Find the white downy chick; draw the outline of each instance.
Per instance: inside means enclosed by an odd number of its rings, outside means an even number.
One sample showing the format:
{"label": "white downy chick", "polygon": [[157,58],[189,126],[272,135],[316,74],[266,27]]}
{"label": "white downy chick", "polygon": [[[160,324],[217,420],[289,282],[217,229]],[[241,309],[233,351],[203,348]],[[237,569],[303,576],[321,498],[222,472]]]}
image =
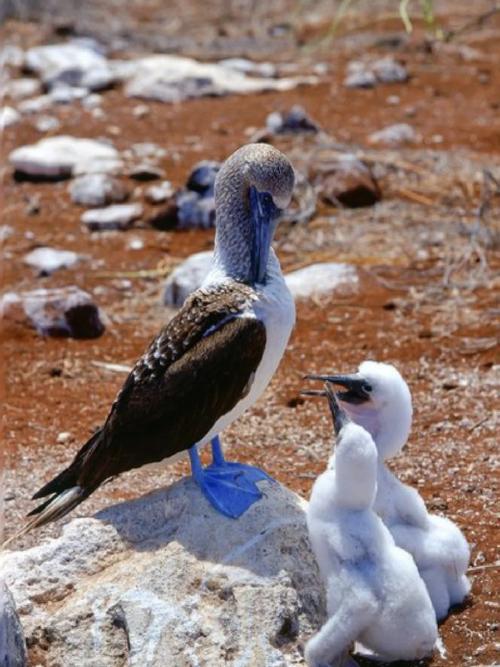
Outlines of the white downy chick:
{"label": "white downy chick", "polygon": [[437,628],[434,612],[427,591],[411,556],[396,546],[389,532],[373,509],[377,483],[377,450],[372,438],[364,428],[352,422],[340,407],[331,388],[327,385],[326,390],[337,434],[337,446],[326,470],[314,484],[307,514],[307,522],[310,539],[326,587],[328,620],[306,646],[305,656],[310,667],[349,667],[356,664],[347,653],[356,640],[384,660],[416,660],[430,655],[437,639]]}
{"label": "white downy chick", "polygon": [[377,479],[378,487],[374,508],[389,529],[397,544],[412,555],[425,582],[438,620],[445,618],[451,606],[462,603],[470,589],[470,583],[466,575],[470,557],[470,550],[464,535],[454,523],[446,518],[428,513],[423,500],[416,490],[404,484],[387,468],[384,461],[400,452],[407,440],[410,432],[412,419],[412,400],[408,386],[396,368],[388,364],[365,360],[360,366],[357,373],[350,375],[316,376],[320,379],[328,379],[346,390],[338,393],[338,398],[352,420],[370,432],[377,447],[379,458]]}

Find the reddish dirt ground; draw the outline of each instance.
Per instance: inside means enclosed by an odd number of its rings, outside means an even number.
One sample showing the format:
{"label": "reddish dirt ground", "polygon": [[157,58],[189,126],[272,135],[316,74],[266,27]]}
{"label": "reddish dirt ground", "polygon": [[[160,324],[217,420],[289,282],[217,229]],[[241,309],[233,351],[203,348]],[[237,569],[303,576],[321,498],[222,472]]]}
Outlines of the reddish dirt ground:
{"label": "reddish dirt ground", "polygon": [[[197,100],[171,106],[151,102],[147,119],[136,119],[130,110],[138,104],[115,89],[104,94],[104,119],[96,120],[78,105],[57,108],[61,134],[111,138],[119,150],[139,141],[153,141],[168,150],[160,165],[175,185],[182,185],[193,163],[203,158],[222,159],[247,140],[253,128],[263,127],[267,113],[300,103],[328,134],[386,165],[381,177],[384,200],[372,209],[349,211],[321,206],[311,222],[282,230],[276,244],[285,270],[317,261],[348,261],[360,267],[360,290],[298,304],[297,326],[279,370],[262,400],[223,435],[230,457],[260,465],[280,481],[307,498],[316,475],[322,470],[331,447],[332,427],[323,405],[300,395],[306,371],[354,370],[365,357],[393,362],[403,372],[413,392],[415,413],[413,431],[406,451],[394,460],[394,470],[422,494],[430,509],[457,521],[472,547],[472,594],[463,607],[453,612],[440,628],[447,656],[436,655],[429,663],[433,667],[498,664],[499,599],[497,486],[498,482],[498,346],[497,254],[494,243],[500,211],[500,198],[492,196],[483,223],[488,230],[488,242],[474,241],[471,233],[482,190],[481,168],[500,174],[500,20],[498,16],[485,28],[449,45],[427,45],[419,32],[392,54],[406,63],[411,76],[409,83],[382,85],[372,90],[349,90],[342,86],[346,63],[359,53],[345,41],[319,54],[330,70],[322,83],[289,92]],[[93,365],[93,361],[132,364],[164,321],[173,314],[161,305],[162,276],[138,277],[136,272],[186,257],[212,245],[212,231],[160,232],[140,225],[130,231],[91,235],[79,226],[80,208],[71,204],[66,183],[15,182],[8,166],[4,166],[2,220],[15,228],[4,249],[4,290],[75,284],[92,293],[109,319],[104,336],[90,341],[42,338],[29,329],[6,324],[1,334],[4,365],[3,433],[5,468],[5,530],[9,534],[32,506],[28,497],[64,465],[104,418],[124,376]],[[177,479],[188,470],[182,465],[131,472],[101,488],[72,516],[89,514],[115,501],[131,498]],[[88,260],[48,278],[38,278],[21,262],[25,253],[39,245],[67,248],[90,256]],[[418,146],[400,151],[375,151],[366,144],[369,133],[395,122],[410,122],[422,138]],[[13,148],[41,138],[27,119],[3,134],[2,152],[5,159]],[[10,22],[1,29],[2,37],[34,41],[37,26]],[[18,542],[21,549],[61,530],[56,525]],[[300,138],[275,143],[291,155],[304,150]],[[143,250],[127,249],[131,236],[144,240]],[[29,216],[26,205],[37,197],[40,212]],[[371,46],[365,53],[383,56],[389,47]],[[397,171],[398,160],[415,166],[416,171]],[[450,166],[440,170],[429,167],[438,158]],[[401,28],[394,23],[374,28],[384,32]],[[56,441],[60,432],[71,433],[64,445]],[[386,102],[391,94],[401,98],[396,105]],[[417,172],[424,162],[428,172]]]}

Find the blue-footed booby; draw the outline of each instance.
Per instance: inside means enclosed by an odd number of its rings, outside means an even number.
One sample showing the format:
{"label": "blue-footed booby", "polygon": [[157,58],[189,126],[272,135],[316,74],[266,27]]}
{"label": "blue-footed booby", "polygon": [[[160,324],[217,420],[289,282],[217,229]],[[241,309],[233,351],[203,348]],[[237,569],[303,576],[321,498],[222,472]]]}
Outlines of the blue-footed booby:
{"label": "blue-footed booby", "polygon": [[[223,514],[236,519],[262,495],[255,482],[269,477],[257,468],[224,460],[218,434],[258,399],[273,376],[284,352],[295,321],[294,302],[283,278],[279,262],[271,246],[280,211],[290,203],[294,184],[294,174],[291,164],[283,154],[267,144],[249,144],[234,152],[226,161],[217,176],[215,188],[216,208],[216,229],[213,267],[200,289],[189,296],[176,316],[161,330],[135,365],[117,396],[103,425],[78,452],[70,465],[36,493],[33,498],[50,497],[30,513],[33,517],[16,537],[65,515],[83,501],[105,481],[131,469],[170,458],[189,450],[193,477],[212,505]],[[198,454],[198,447],[212,441],[213,463],[203,469]]]}

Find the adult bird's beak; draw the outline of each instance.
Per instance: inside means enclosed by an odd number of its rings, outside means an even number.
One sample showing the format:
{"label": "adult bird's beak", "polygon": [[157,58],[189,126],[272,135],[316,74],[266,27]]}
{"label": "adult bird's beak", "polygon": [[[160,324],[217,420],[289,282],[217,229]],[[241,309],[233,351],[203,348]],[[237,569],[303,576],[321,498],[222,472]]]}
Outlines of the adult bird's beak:
{"label": "adult bird's beak", "polygon": [[250,202],[250,207],[253,224],[253,238],[251,259],[252,283],[261,283],[264,281],[269,255],[270,247],[276,225],[276,221],[281,211],[277,207],[274,203],[272,196],[266,192],[260,192],[252,185],[249,192]]}
{"label": "adult bird's beak", "polygon": [[370,400],[370,393],[372,389],[371,385],[362,377],[358,373],[349,375],[318,375],[312,374],[304,376],[309,379],[319,380],[342,386],[347,391],[338,392],[338,398],[344,402],[354,404],[361,404]]}
{"label": "adult bird's beak", "polygon": [[327,397],[331,413],[333,418],[335,431],[338,436],[340,431],[350,420],[346,412],[342,409],[332,388],[328,382],[325,382],[325,390],[304,390],[300,392],[302,395]]}

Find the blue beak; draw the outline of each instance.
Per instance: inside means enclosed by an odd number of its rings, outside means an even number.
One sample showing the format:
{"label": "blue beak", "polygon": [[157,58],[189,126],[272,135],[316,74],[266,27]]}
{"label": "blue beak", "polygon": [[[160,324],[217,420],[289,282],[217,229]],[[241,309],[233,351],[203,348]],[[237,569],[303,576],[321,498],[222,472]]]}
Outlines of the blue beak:
{"label": "blue beak", "polygon": [[253,284],[264,282],[271,243],[276,225],[276,221],[281,212],[275,205],[271,195],[266,192],[260,192],[252,185],[249,192],[250,200],[250,208],[253,225],[253,238],[251,254],[251,274]]}

